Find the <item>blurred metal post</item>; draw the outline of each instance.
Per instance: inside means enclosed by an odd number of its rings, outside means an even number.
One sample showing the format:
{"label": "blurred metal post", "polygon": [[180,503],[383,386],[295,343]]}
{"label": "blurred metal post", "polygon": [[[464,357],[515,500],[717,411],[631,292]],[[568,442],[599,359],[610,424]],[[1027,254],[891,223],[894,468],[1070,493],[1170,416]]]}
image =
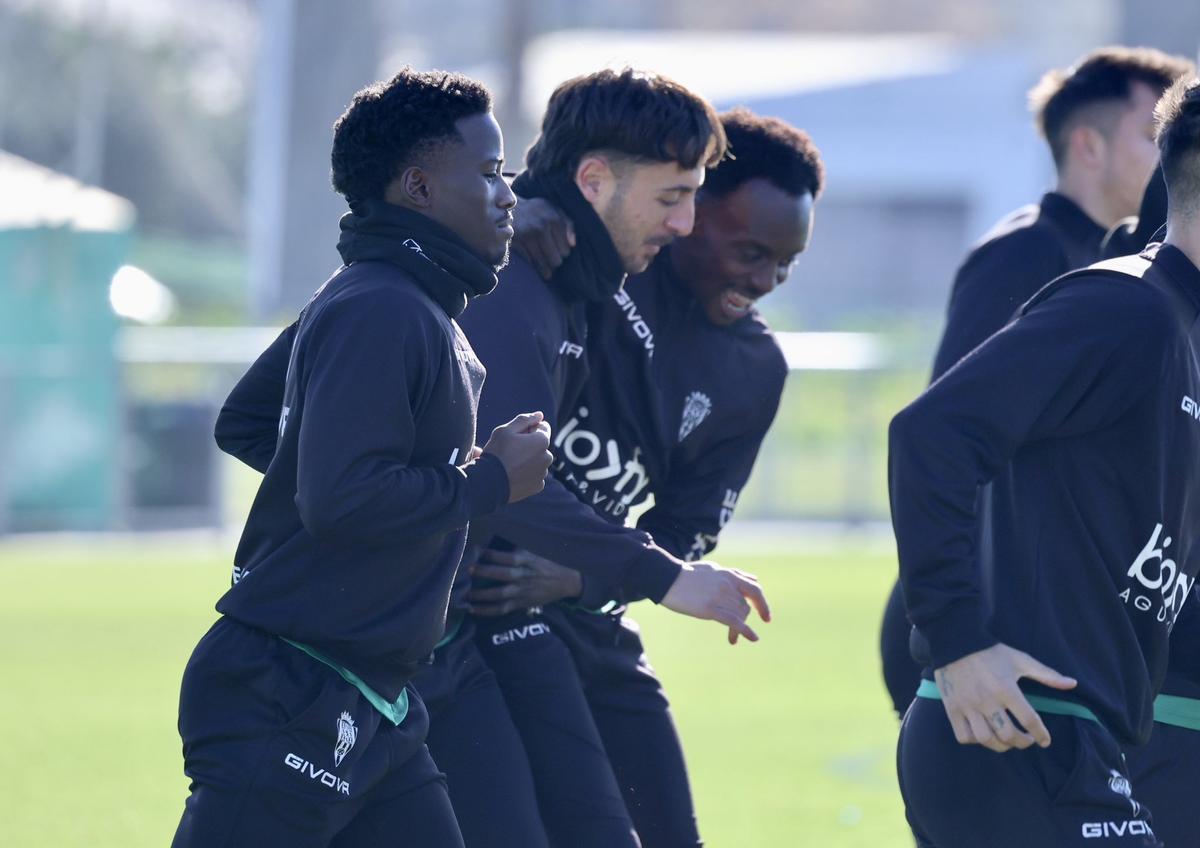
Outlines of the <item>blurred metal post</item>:
{"label": "blurred metal post", "polygon": [[74,144],[72,158],[72,174],[85,185],[101,185],[105,147],[109,66],[108,51],[111,45],[107,36],[109,0],[100,0],[96,14],[86,27],[86,43],[81,61]]}
{"label": "blurred metal post", "polygon": [[288,129],[290,118],[292,63],[295,19],[295,0],[264,0],[260,11],[258,81],[252,107],[247,204],[250,302],[253,316],[260,319],[269,315],[278,307],[281,298],[288,142]]}
{"label": "blurred metal post", "polygon": [[504,131],[506,164],[505,170],[514,171],[522,170],[524,149],[532,139],[536,129],[529,125],[523,105],[525,76],[524,71],[524,54],[532,35],[532,0],[508,0],[502,8],[506,36],[503,55],[504,91],[496,109],[497,119]]}

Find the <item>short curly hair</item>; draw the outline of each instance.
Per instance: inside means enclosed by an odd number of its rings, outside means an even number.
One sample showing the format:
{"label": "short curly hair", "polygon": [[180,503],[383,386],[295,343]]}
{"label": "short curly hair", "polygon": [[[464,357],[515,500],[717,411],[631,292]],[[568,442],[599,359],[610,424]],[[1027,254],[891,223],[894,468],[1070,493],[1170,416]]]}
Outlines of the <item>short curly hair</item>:
{"label": "short curly hair", "polygon": [[719,198],[728,195],[750,179],[763,178],[790,195],[799,196],[808,193],[816,200],[824,186],[824,168],[819,151],[808,134],[777,118],[758,115],[746,108],[740,107],[721,114],[720,119],[730,146],[729,157],[708,170],[702,191],[705,196]]}
{"label": "short curly hair", "polygon": [[1068,70],[1052,70],[1046,73],[1029,93],[1029,103],[1039,131],[1049,144],[1056,165],[1061,167],[1065,161],[1069,131],[1092,107],[1129,100],[1134,83],[1144,83],[1159,95],[1179,77],[1194,71],[1192,63],[1184,58],[1167,54],[1156,49],[1109,46],[1092,51]]}
{"label": "short curly hair", "polygon": [[403,166],[449,141],[463,141],[455,126],[460,119],[489,112],[492,102],[490,93],[484,85],[462,74],[435,70],[418,71],[406,66],[389,80],[375,83],[357,92],[346,110],[333,125],[332,166],[331,180],[334,190],[351,202],[380,199]]}
{"label": "short curly hair", "polygon": [[549,99],[539,136],[526,153],[526,167],[538,178],[573,174],[585,154],[599,150],[633,162],[675,162],[685,169],[716,164],[726,153],[726,142],[717,113],[707,101],[674,80],[653,73],[627,68],[620,70],[606,69],[568,80],[558,86]]}
{"label": "short curly hair", "polygon": [[1166,92],[1157,105],[1155,115],[1157,128],[1156,137],[1163,173],[1167,186],[1169,208],[1171,212],[1190,215],[1200,212],[1200,77],[1182,77]]}

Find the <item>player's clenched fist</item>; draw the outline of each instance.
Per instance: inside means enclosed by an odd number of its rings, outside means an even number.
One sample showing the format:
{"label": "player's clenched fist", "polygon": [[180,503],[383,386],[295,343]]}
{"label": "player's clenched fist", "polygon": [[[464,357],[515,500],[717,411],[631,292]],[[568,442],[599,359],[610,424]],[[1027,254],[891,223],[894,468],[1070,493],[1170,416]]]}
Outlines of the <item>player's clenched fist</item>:
{"label": "player's clenched fist", "polygon": [[706,562],[696,562],[685,566],[662,600],[662,605],[674,611],[698,618],[718,621],[729,628],[729,642],[734,645],[740,635],[752,641],[758,641],[758,636],[746,622],[752,606],[764,622],[770,621],[770,611],[764,594],[754,575]]}
{"label": "player's clenched fist", "polygon": [[497,456],[505,468],[509,482],[509,503],[515,502],[538,493],[544,488],[546,475],[554,456],[548,451],[551,436],[549,424],[545,422],[541,412],[520,414],[509,422],[494,429],[482,452]]}

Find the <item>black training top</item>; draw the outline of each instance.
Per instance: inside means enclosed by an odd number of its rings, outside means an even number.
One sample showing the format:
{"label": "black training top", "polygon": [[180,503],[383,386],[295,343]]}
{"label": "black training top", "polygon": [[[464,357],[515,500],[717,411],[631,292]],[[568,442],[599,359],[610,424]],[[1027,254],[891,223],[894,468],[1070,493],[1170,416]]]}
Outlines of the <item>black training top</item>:
{"label": "black training top", "polygon": [[[296,325],[284,332],[244,377],[218,420],[217,436],[220,446],[265,472],[236,553],[233,585],[216,606],[222,614],[312,647],[357,675],[392,702],[442,635],[450,588],[464,548],[468,521],[506,503],[509,485],[503,465],[493,456],[466,464],[475,440],[475,414],[484,371],[456,324],[402,268],[389,262],[363,261],[341,269],[309,302]],[[265,434],[260,426],[274,404],[279,436]],[[279,414],[279,374],[286,374]]]}
{"label": "black training top", "polygon": [[[480,437],[523,411],[543,411],[556,439],[566,426],[562,411],[572,408],[589,375],[586,301],[564,296],[553,280],[545,282],[525,259],[514,255],[495,292],[474,302],[462,317],[462,327],[489,374],[479,405]],[[472,538],[484,541],[494,536],[592,576],[620,585],[625,591],[660,602],[680,572],[682,562],[655,543],[646,532],[608,523],[551,475],[543,492],[495,512],[472,531]]]}
{"label": "black training top", "polygon": [[[620,293],[589,310],[588,352],[591,374],[580,398],[554,436],[555,475],[584,502],[615,523],[624,523],[629,511],[653,495],[655,505],[640,516],[636,526],[649,532],[660,546],[687,560],[700,559],[714,547],[720,531],[729,520],[779,405],[787,370],[781,349],[763,320],[755,311],[728,327],[711,324],[701,305],[672,273],[669,251],[664,251],[647,271],[629,279]],[[600,581],[587,580],[583,605],[594,609],[610,599],[634,600]]]}
{"label": "black training top", "polygon": [[1012,319],[1019,307],[1051,280],[1069,271],[1087,266],[1100,259],[1105,230],[1072,201],[1061,194],[1052,192],[1044,195],[1039,204],[1023,207],[1002,220],[973,248],[957,271],[950,298],[945,329],[934,361],[933,378],[939,377],[965,355]]}
{"label": "black training top", "polygon": [[[911,620],[928,639],[934,669],[1001,641],[1080,681],[1076,689],[1063,694],[1023,681],[1023,688],[1080,702],[1094,711],[1122,743],[1141,744],[1149,736],[1153,700],[1165,673],[1168,631],[1193,585],[1200,558],[1195,542],[1200,470],[1199,270],[1176,247],[1155,245],[1142,256],[1111,261],[1058,279],[1022,308],[1020,317],[963,359],[893,420],[890,430],[890,491],[903,591]],[[990,520],[976,547],[977,493],[991,480],[980,501]],[[1135,279],[1112,268],[1132,269]]]}

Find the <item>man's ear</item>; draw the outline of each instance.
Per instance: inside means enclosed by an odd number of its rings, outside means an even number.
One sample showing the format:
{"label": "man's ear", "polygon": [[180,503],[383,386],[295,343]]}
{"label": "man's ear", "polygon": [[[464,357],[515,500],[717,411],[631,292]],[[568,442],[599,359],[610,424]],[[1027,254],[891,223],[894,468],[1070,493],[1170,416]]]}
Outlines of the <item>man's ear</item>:
{"label": "man's ear", "polygon": [[583,157],[576,170],[575,183],[587,201],[595,207],[605,206],[615,192],[616,178],[608,159],[599,154],[588,154]]}
{"label": "man's ear", "polygon": [[1076,162],[1090,170],[1100,167],[1103,162],[1107,147],[1107,140],[1102,132],[1095,127],[1085,124],[1080,124],[1071,129],[1069,140],[1070,155]]}
{"label": "man's ear", "polygon": [[433,191],[429,179],[429,174],[419,166],[414,165],[406,168],[389,185],[386,190],[384,199],[389,203],[418,209],[427,209],[433,202]]}

